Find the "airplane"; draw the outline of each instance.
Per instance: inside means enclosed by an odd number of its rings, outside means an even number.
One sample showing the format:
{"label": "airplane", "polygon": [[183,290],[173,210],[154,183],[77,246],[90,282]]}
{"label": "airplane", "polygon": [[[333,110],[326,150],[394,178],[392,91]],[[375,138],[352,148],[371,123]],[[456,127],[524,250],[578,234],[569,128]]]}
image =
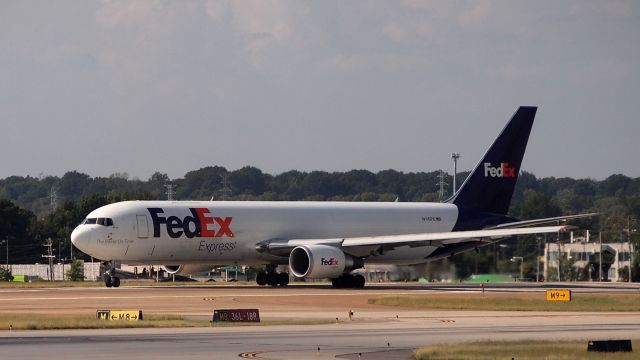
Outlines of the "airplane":
{"label": "airplane", "polygon": [[566,232],[568,225],[559,225],[561,221],[596,215],[582,214],[522,221],[507,215],[537,108],[523,105],[516,112],[456,193],[444,203],[402,202],[228,201],[127,201],[110,204],[92,211],[71,234],[72,244],[83,252],[103,261],[108,269],[103,278],[107,287],[118,287],[121,281],[115,274],[116,263],[160,265],[170,274],[187,274],[209,270],[217,265],[243,265],[264,266],[267,271],[257,274],[257,285],[286,286],[289,282],[289,273],[275,271],[279,265],[288,265],[288,272],[296,278],[330,279],[334,288],[362,288],[365,284],[365,277],[351,272],[368,264],[386,264],[407,265],[424,263],[478,248],[517,235]]}

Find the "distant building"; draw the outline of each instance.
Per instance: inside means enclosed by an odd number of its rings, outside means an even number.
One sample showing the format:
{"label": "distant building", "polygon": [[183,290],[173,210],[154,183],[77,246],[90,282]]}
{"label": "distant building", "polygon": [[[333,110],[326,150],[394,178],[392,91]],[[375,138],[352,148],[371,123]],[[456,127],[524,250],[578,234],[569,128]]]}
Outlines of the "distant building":
{"label": "distant building", "polygon": [[599,281],[600,259],[602,258],[602,281],[625,281],[628,277],[628,273],[621,274],[619,270],[624,269],[629,267],[632,261],[633,247],[628,242],[618,243],[606,243],[590,242],[580,241],[582,242],[564,243],[560,245],[557,243],[547,243],[545,247],[544,255],[541,260],[544,265],[544,273],[547,280],[557,280],[558,260],[561,254],[560,262],[563,268],[569,264],[573,266],[572,272],[583,275],[573,279],[566,278],[566,272],[563,272],[562,281],[576,280]]}

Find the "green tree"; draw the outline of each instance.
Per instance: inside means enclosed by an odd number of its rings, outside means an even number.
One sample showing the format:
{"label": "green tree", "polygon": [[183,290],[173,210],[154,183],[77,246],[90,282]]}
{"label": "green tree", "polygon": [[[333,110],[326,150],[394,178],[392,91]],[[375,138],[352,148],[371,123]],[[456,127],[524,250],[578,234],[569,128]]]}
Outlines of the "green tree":
{"label": "green tree", "polygon": [[67,278],[71,281],[84,281],[84,263],[79,260],[75,260],[71,262],[69,270],[66,273]]}
{"label": "green tree", "polygon": [[0,265],[0,281],[12,281],[13,279],[13,277],[10,269],[4,266]]}

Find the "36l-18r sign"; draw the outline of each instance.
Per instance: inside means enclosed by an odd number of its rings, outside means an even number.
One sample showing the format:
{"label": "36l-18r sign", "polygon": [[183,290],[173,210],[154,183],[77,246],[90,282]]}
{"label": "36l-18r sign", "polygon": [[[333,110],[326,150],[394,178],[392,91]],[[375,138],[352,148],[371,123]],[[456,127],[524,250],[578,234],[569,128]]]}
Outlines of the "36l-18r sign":
{"label": "36l-18r sign", "polygon": [[260,322],[259,311],[258,309],[227,309],[223,310],[214,310],[212,322]]}

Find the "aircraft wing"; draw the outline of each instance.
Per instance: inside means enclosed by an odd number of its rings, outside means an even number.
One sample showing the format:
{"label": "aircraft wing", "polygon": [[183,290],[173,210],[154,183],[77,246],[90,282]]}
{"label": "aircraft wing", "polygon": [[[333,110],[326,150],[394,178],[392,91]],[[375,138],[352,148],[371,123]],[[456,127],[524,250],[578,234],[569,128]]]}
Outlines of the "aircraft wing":
{"label": "aircraft wing", "polygon": [[357,246],[361,246],[382,245],[386,247],[390,245],[401,246],[440,246],[468,241],[489,240],[496,240],[502,238],[518,235],[548,233],[553,233],[567,230],[567,225],[555,226],[520,228],[479,230],[450,232],[400,235],[346,238],[342,242],[342,247],[347,248]]}
{"label": "aircraft wing", "polygon": [[538,219],[519,221],[506,223],[487,228],[490,229],[515,228],[519,228],[557,222],[564,222],[568,220],[597,216],[600,214],[598,213],[587,213],[583,214],[571,215],[555,217]]}
{"label": "aircraft wing", "polygon": [[329,245],[341,248],[346,252],[362,253],[358,250],[381,248],[387,250],[402,246],[418,247],[423,246],[429,246],[444,247],[448,245],[473,241],[481,241],[492,242],[503,238],[519,235],[564,232],[570,227],[566,225],[554,226],[519,228],[495,229],[449,232],[394,235],[325,239],[295,239],[283,240],[273,239],[258,244],[256,248],[259,251],[267,251],[275,254],[288,255],[288,252],[297,246],[306,245]]}

